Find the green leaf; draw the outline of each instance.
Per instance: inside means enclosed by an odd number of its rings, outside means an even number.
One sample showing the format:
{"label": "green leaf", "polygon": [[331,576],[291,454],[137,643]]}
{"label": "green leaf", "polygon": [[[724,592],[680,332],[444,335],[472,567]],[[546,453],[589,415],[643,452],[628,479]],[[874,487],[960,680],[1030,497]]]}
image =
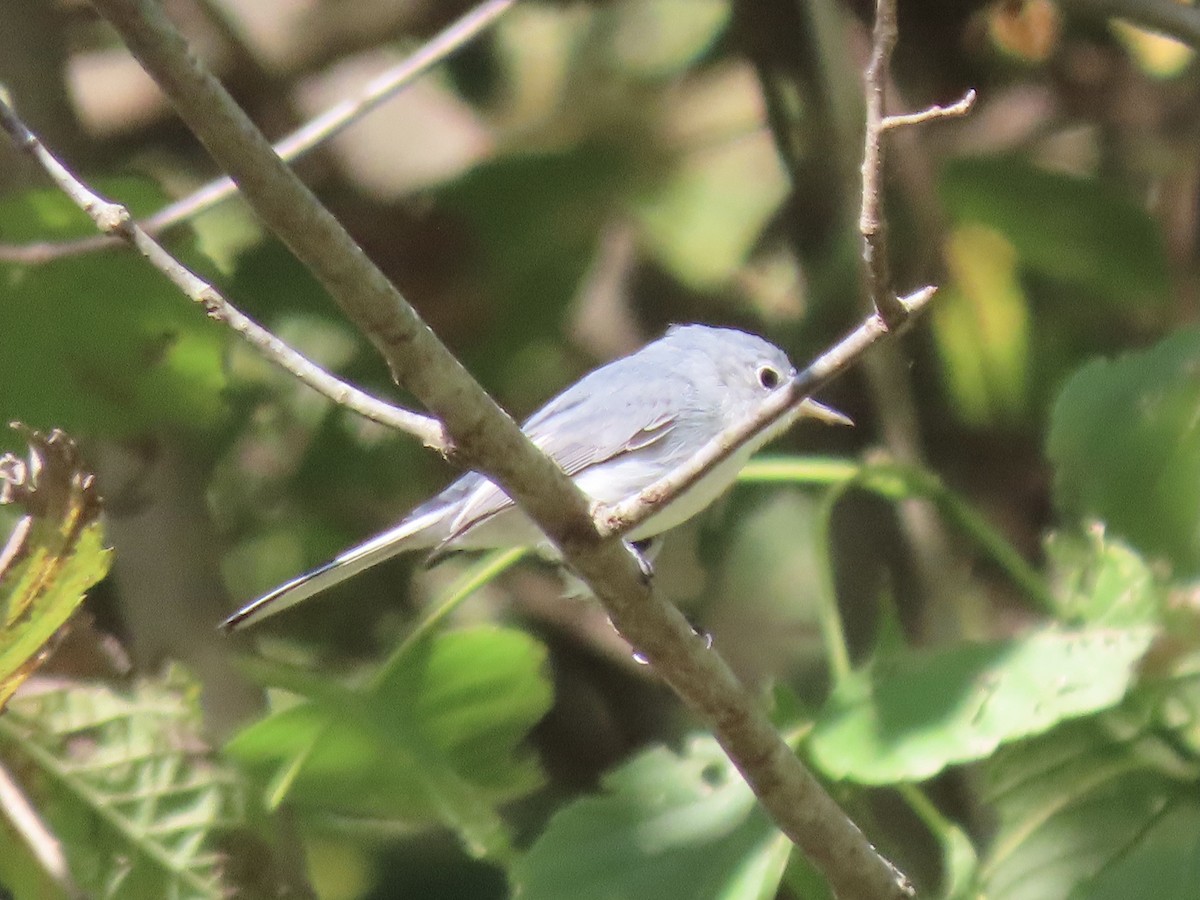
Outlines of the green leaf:
{"label": "green leaf", "polygon": [[511,871],[517,894],[525,900],[605,900],[616,897],[667,900],[764,900],[775,896],[791,846],[762,812],[748,786],[711,738],[698,738],[682,756],[660,747],[644,752],[605,778],[602,795],[579,799],[557,813],[537,841]]}
{"label": "green leaf", "polygon": [[1053,594],[1060,615],[1069,621],[1113,627],[1123,627],[1158,623],[1165,604],[1165,592],[1142,557],[1122,542],[1107,538],[1102,528],[1094,527],[1081,536],[1059,532],[1050,536],[1046,542],[1046,551],[1054,584]]}
{"label": "green leaf", "polygon": [[216,900],[228,896],[230,888],[213,841],[217,832],[242,823],[242,795],[231,773],[217,766],[199,738],[200,718],[193,691],[169,680],[161,684],[144,682],[122,693],[102,686],[70,685],[17,695],[0,723],[0,741],[36,775],[36,791],[51,825],[62,841],[75,879],[95,896],[131,900],[170,897]]}
{"label": "green leaf", "polygon": [[67,553],[57,553],[42,546],[32,550],[29,557],[12,573],[14,584],[10,590],[8,578],[0,582],[0,610],[22,609],[20,616],[10,623],[0,622],[0,711],[19,686],[36,668],[46,647],[83,601],[86,591],[107,573],[112,553],[104,547],[101,524],[93,523],[82,531]]}
{"label": "green leaf", "polygon": [[868,671],[856,673],[840,683],[816,722],[809,744],[814,764],[829,777],[878,784],[928,779],[949,765],[985,758],[1001,744],[1045,731],[1061,721],[1111,707],[1123,698],[1155,633],[1153,628],[1064,630],[1052,626],[1012,640],[956,647],[932,652],[909,652],[876,661]]}
{"label": "green leaf", "polygon": [[1056,501],[1063,510],[1083,518],[1096,518],[1106,523],[1109,530],[1127,540],[1146,555],[1166,557],[1182,574],[1200,573],[1200,430],[1194,426],[1200,414],[1200,329],[1182,330],[1147,350],[1126,354],[1112,361],[1098,360],[1085,365],[1065,385],[1054,407],[1048,449],[1055,468]]}
{"label": "green leaf", "polygon": [[[184,296],[146,262],[132,253],[113,252],[65,258],[34,267],[0,264],[0,385],[0,422],[17,419],[45,427],[56,425],[74,432],[126,436],[161,423],[193,431],[215,423],[222,414],[224,332],[206,319],[202,309]],[[95,233],[66,197],[55,191],[35,191],[0,202],[0,240],[59,239]],[[136,198],[140,207],[157,191],[145,183],[127,179],[111,184],[122,199]]]}
{"label": "green leaf", "polygon": [[1016,157],[960,158],[948,164],[941,173],[940,190],[945,206],[959,222],[977,222],[1000,232],[1015,247],[1022,267],[1079,285],[1123,308],[1143,303],[1164,304],[1169,298],[1169,279],[1164,246],[1158,227],[1145,210],[1114,185],[1095,179],[1084,179],[1048,172]]}
{"label": "green leaf", "polygon": [[[1195,896],[1198,827],[1194,763],[1188,771],[1155,737],[1120,738],[1122,731],[1103,717],[1064,725],[1046,736],[1002,750],[983,767],[984,797],[999,815],[999,827],[983,863],[980,894],[1010,900],[1041,900],[1048,897],[1135,897],[1178,898]],[[1130,893],[1120,893],[1117,886],[1137,883]],[[1126,882],[1135,871],[1143,881]],[[1164,833],[1167,822],[1177,827]]]}
{"label": "green leaf", "polygon": [[943,815],[918,786],[905,783],[896,786],[897,792],[917,815],[941,848],[942,887],[941,894],[947,900],[972,900],[975,896],[974,888],[979,867],[978,854],[966,830]]}
{"label": "green leaf", "polygon": [[1138,841],[1132,848],[1103,871],[1081,894],[1089,900],[1120,900],[1140,896],[1153,897],[1157,900],[1194,900],[1200,880],[1200,803],[1190,798],[1172,798],[1169,809]]}
{"label": "green leaf", "polygon": [[97,520],[100,510],[92,475],[83,469],[73,441],[57,430],[48,436],[26,430],[30,448],[27,462],[9,454],[0,458],[0,503],[13,503],[28,512],[14,528],[0,554],[0,709],[43,659],[46,647],[82,602],[86,590],[105,576],[109,565],[109,552],[104,549],[101,526]]}
{"label": "green leaf", "polygon": [[354,691],[327,680],[307,693],[302,677],[289,676],[287,686],[306,695],[306,700],[249,726],[231,741],[225,751],[266,777],[285,769],[293,803],[352,815],[386,817],[418,824],[441,822],[457,829],[475,853],[504,857],[509,851],[502,825],[494,813],[495,804],[529,792],[541,783],[539,768],[520,748],[528,732],[548,711],[553,692],[544,672],[545,648],[521,632],[489,626],[435,636],[418,642],[376,685]]}

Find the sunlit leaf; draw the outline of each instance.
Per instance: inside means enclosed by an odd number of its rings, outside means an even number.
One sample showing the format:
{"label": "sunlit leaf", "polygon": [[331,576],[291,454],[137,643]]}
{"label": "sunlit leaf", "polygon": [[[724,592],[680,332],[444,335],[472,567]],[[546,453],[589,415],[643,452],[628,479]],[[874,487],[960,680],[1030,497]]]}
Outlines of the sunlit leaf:
{"label": "sunlit leaf", "polygon": [[872,784],[925,780],[950,765],[988,757],[1000,745],[1047,730],[1059,722],[1114,706],[1123,698],[1155,633],[1153,628],[1066,630],[1049,627],[1012,640],[959,646],[930,652],[907,652],[876,661],[870,668],[842,681],[816,723],[809,742],[814,763],[830,777]]}
{"label": "sunlit leaf", "polygon": [[106,575],[110,554],[103,547],[101,527],[97,519],[101,509],[92,474],[84,469],[74,444],[64,433],[56,431],[47,436],[34,431],[25,432],[30,448],[27,461],[8,454],[0,458],[0,504],[12,503],[25,511],[0,552],[0,712],[20,684],[32,673],[44,657],[47,646],[83,600],[86,590]]}
{"label": "sunlit leaf", "polygon": [[615,20],[610,39],[614,64],[626,72],[644,77],[659,78],[673,75],[694,61],[698,56],[711,47],[728,23],[731,12],[729,4],[723,0],[625,0],[606,13]]}
{"label": "sunlit leaf", "polygon": [[1164,34],[1140,28],[1125,21],[1114,19],[1109,22],[1111,30],[1125,46],[1144,71],[1153,76],[1166,79],[1179,75],[1186,70],[1196,53],[1188,44]]}
{"label": "sunlit leaf", "polygon": [[1194,574],[1200,569],[1200,430],[1195,426],[1200,414],[1200,330],[1187,328],[1146,350],[1129,353],[1113,360],[1096,360],[1084,366],[1065,385],[1054,407],[1048,449],[1055,471],[1056,500],[1066,512],[1104,522],[1110,532],[1127,540],[1146,555],[1166,557],[1180,572]]}
{"label": "sunlit leaf", "polygon": [[790,843],[776,830],[757,803],[748,786],[711,738],[695,739],[682,756],[660,747],[644,752],[606,778],[601,795],[579,799],[557,813],[535,843],[513,868],[513,880],[523,900],[606,900],[614,897],[665,900],[766,900],[775,896],[790,850]]}

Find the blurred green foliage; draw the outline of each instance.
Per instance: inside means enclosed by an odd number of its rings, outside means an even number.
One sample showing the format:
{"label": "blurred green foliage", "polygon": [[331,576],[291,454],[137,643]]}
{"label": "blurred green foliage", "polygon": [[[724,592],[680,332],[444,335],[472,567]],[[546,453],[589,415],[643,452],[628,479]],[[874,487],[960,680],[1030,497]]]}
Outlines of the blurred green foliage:
{"label": "blurred green foliage", "polygon": [[544,674],[545,650],[531,638],[518,632],[485,627],[456,631],[409,644],[362,691],[340,687],[326,676],[273,667],[262,673],[263,680],[302,698],[242,730],[225,749],[248,769],[275,781],[274,803],[282,802],[284,794],[298,807],[421,824],[439,821],[461,832],[472,852],[504,862],[510,855],[505,827],[493,810],[500,801],[529,793],[542,781],[535,761],[518,749],[529,731],[548,711],[552,691]]}
{"label": "blurred green foliage", "polygon": [[[221,394],[226,382],[221,358],[227,338],[197,307],[184,302],[166,279],[132,254],[123,253],[98,266],[92,258],[65,259],[39,267],[0,265],[0,302],[4,309],[5,349],[0,356],[0,421],[21,421],[38,428],[60,427],[77,434],[123,437],[153,428],[172,428],[198,436],[219,426],[223,410]],[[56,191],[42,190],[16,196],[0,204],[0,236],[9,241],[59,240],[93,234],[94,229],[67,197]],[[153,208],[163,195],[147,182],[123,179],[101,183],[100,190],[110,190],[134,210]]]}
{"label": "blurred green foliage", "polygon": [[[975,86],[981,99],[972,116],[906,132],[891,144],[886,203],[898,286],[940,285],[934,305],[872,379],[855,372],[828,390],[856,429],[799,428],[747,469],[742,487],[678,534],[656,562],[655,588],[681,604],[772,709],[779,727],[872,839],[930,898],[1194,897],[1200,846],[1200,646],[1197,406],[1197,69],[1187,48],[1133,27],[1067,15],[1086,4],[901,4],[894,104],[944,102]],[[40,263],[0,262],[0,419],[67,429],[96,463],[114,561],[74,634],[0,719],[0,759],[62,842],[75,881],[94,897],[289,896],[310,883],[326,898],[822,898],[829,888],[775,830],[729,762],[586,602],[562,598],[557,575],[531,561],[387,563],[234,643],[213,628],[234,606],[393,522],[452,477],[452,469],[411,442],[337,409],[258,357],[130,253],[113,249]],[[730,324],[768,335],[801,363],[859,320],[857,56],[865,41],[862,4],[674,0],[556,3],[524,0],[405,101],[420,113],[418,130],[382,108],[300,170],[468,368],[519,418],[587,369],[685,320]],[[383,364],[279,243],[234,201],[166,237],[168,245],[251,315],[325,367],[384,397],[398,396]],[[211,55],[242,103],[275,134],[301,119],[334,61],[367,69],[415,47],[459,5],[436,5],[352,34],[330,3],[304,13],[249,0],[220,4],[244,40]],[[140,214],[212,174],[165,112],[99,102],[138,95],[114,67],[75,81],[72,165]],[[13,167],[0,173],[0,244],[63,240],[91,233],[71,204]],[[0,895],[60,897],[19,830],[0,820]],[[104,570],[98,526],[60,554],[71,602]],[[109,35],[67,18],[51,36],[84,63],[113,50]],[[377,172],[408,171],[413,147],[443,162],[421,180],[380,187]],[[0,79],[62,93],[55,76],[17,79],[0,53]],[[29,88],[17,103],[43,129],[41,98]]]}
{"label": "blurred green foliage", "polygon": [[1077,371],[1063,388],[1055,407],[1048,449],[1056,468],[1056,498],[1064,509],[1078,516],[1094,516],[1150,557],[1161,557],[1183,576],[1196,576],[1200,562],[1200,448],[1196,426],[1200,403],[1200,331],[1192,329],[1178,331],[1154,347],[1112,360],[1094,360]]}

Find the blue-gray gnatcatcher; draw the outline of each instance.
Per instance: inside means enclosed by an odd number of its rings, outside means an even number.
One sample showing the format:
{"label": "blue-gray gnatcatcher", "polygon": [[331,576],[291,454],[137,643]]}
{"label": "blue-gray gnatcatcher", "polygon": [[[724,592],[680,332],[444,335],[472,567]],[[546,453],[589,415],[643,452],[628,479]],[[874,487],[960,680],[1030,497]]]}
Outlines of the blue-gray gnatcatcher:
{"label": "blue-gray gnatcatcher", "polygon": [[[783,351],[759,337],[731,329],[688,325],[671,327],[664,336],[634,353],[591,372],[559,394],[525,422],[522,430],[594,500],[608,505],[629,499],[688,460],[714,437],[754,412],[765,399],[795,376],[794,368]],[[291,606],[398,553],[415,549],[478,550],[524,546],[552,551],[545,536],[495,484],[474,472],[464,475],[391,528],[316,569],[282,585],[244,607],[223,623],[226,630],[246,626]],[[805,415],[833,423],[848,424],[845,416],[808,399],[796,411],[747,442],[676,499],[624,537],[632,543],[659,535],[696,515],[725,491],[754,451],[787,428],[797,416]]]}

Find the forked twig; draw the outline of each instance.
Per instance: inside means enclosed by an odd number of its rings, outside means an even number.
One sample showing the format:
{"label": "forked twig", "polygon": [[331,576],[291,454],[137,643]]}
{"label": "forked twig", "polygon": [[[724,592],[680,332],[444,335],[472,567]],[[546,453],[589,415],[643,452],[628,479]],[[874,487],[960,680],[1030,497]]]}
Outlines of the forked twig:
{"label": "forked twig", "polygon": [[888,76],[892,54],[898,35],[895,0],[877,0],[870,61],[865,75],[866,117],[862,169],[862,199],[859,223],[870,298],[876,311],[889,328],[897,328],[908,316],[894,289],[889,263],[887,227],[883,212],[882,183],[886,167],[884,133],[892,129],[942,119],[967,115],[977,96],[971,89],[956,103],[946,106],[932,106],[917,113],[888,116],[885,111]]}
{"label": "forked twig", "polygon": [[977,97],[976,91],[972,88],[967,90],[959,100],[951,104],[945,105],[932,105],[923,110],[914,113],[887,115],[880,124],[881,129],[885,131],[891,129],[922,124],[938,119],[955,118],[967,115],[971,110]]}

